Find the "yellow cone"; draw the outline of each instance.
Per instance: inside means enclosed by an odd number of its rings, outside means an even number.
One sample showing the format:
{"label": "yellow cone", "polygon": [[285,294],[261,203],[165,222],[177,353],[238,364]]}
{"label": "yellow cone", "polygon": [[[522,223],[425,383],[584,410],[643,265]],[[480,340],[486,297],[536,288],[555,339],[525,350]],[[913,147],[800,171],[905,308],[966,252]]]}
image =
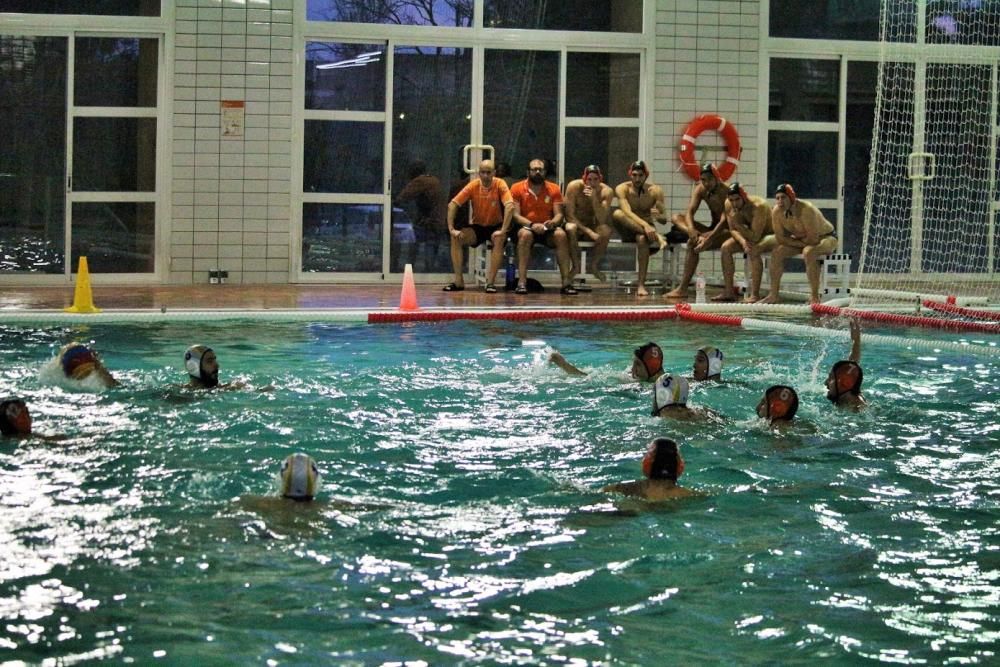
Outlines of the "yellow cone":
{"label": "yellow cone", "polygon": [[81,256],[79,262],[74,297],[73,305],[64,309],[65,312],[80,313],[98,313],[102,311],[94,306],[87,259],[85,256]]}

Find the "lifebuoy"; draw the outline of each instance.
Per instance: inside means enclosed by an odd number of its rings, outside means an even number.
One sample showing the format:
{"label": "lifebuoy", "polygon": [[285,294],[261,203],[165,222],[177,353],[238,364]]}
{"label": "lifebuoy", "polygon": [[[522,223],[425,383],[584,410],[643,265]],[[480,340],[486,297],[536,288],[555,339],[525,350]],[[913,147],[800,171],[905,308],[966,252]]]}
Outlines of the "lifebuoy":
{"label": "lifebuoy", "polygon": [[699,116],[685,128],[680,145],[679,158],[683,169],[692,180],[699,181],[700,173],[700,166],[695,158],[694,150],[697,137],[706,130],[716,130],[726,142],[727,156],[724,163],[717,166],[723,180],[728,180],[733,174],[738,166],[741,150],[739,135],[735,127],[724,118],[713,114]]}

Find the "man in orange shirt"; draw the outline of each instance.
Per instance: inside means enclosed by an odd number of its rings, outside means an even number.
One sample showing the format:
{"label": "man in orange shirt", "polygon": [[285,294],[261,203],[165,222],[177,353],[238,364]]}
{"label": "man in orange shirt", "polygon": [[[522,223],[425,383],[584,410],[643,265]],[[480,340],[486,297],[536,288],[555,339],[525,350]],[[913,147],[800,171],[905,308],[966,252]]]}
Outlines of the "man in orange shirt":
{"label": "man in orange shirt", "polygon": [[[444,287],[444,291],[464,291],[463,262],[463,247],[475,247],[490,239],[493,244],[488,271],[488,280],[484,290],[488,293],[496,293],[494,281],[502,259],[506,237],[510,228],[513,211],[513,201],[507,184],[494,176],[495,168],[492,160],[482,160],[478,170],[479,179],[471,182],[455,195],[448,205],[447,222],[455,281]],[[472,214],[469,227],[457,228],[455,222],[457,211],[471,200]]]}
{"label": "man in orange shirt", "polygon": [[578,292],[572,285],[571,261],[567,235],[563,227],[563,199],[558,185],[545,180],[546,167],[542,159],[532,159],[529,164],[527,178],[514,184],[511,189],[514,205],[513,219],[517,230],[518,282],[514,293],[527,294],[527,272],[532,246],[537,242],[545,243],[549,247],[555,249],[562,282],[561,294],[574,295]]}

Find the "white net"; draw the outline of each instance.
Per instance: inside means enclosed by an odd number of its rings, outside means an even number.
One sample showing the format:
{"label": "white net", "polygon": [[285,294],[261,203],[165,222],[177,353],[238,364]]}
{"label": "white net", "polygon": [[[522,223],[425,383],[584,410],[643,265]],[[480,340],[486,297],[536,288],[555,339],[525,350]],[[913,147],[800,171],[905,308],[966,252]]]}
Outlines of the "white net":
{"label": "white net", "polygon": [[1000,301],[1000,208],[998,138],[1000,127],[997,66],[1000,54],[1000,0],[927,0],[925,17],[918,14],[923,3],[883,0],[881,10],[881,52],[861,262],[856,285],[860,288],[914,292],[924,294],[985,296],[993,305]]}

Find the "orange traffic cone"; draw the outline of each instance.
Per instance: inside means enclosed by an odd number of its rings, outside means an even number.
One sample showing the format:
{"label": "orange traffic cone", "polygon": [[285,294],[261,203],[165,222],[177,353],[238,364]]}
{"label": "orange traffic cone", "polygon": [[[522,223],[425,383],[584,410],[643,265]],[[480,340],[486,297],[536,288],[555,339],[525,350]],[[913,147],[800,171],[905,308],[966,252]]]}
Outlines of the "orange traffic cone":
{"label": "orange traffic cone", "polygon": [[416,292],[413,274],[412,265],[406,263],[404,271],[399,309],[407,311],[418,310],[419,308],[417,300]]}
{"label": "orange traffic cone", "polygon": [[64,309],[65,312],[78,313],[98,313],[102,310],[94,306],[88,265],[86,256],[80,256],[75,288],[73,305]]}

